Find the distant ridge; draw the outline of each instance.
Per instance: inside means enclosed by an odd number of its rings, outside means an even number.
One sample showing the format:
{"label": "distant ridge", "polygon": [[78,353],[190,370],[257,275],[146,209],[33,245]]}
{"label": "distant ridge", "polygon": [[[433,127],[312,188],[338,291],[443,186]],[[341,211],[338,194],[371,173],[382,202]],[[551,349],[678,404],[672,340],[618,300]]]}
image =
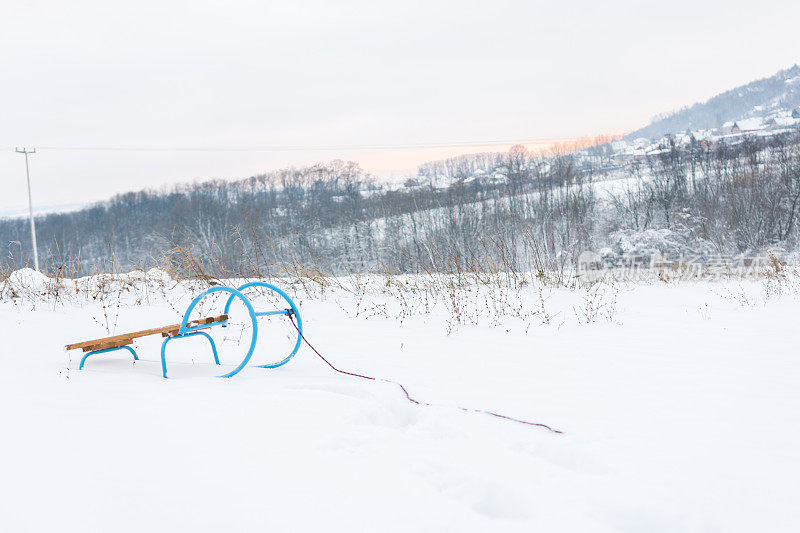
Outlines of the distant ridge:
{"label": "distant ridge", "polygon": [[703,103],[697,103],[655,120],[648,125],[627,135],[626,139],[644,138],[657,139],[667,134],[684,132],[688,129],[693,131],[715,129],[721,127],[723,123],[753,117],[766,117],[782,111],[787,112],[800,107],[800,66],[796,65],[781,71],[773,76],[757,80],[717,95]]}
{"label": "distant ridge", "polygon": [[[62,213],[78,211],[88,206],[87,202],[57,204],[53,204],[38,206],[34,205],[34,216],[39,216],[54,213]],[[29,214],[27,206],[23,207],[11,208],[0,210],[0,219],[6,219],[27,218]]]}

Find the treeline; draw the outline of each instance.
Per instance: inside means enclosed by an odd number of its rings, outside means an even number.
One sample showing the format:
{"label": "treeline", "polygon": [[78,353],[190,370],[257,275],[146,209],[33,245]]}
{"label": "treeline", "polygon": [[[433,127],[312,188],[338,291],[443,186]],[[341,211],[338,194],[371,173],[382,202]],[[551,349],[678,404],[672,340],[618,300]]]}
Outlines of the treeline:
{"label": "treeline", "polygon": [[678,146],[673,139],[668,140],[658,152],[644,159],[632,162],[626,170],[631,179],[626,187],[612,196],[614,208],[610,220],[620,227],[630,230],[645,230],[649,228],[664,228],[691,234],[695,240],[712,244],[718,252],[731,254],[751,252],[770,246],[787,250],[794,249],[797,243],[800,206],[800,134],[794,133],[765,137],[747,137],[735,144],[719,143],[712,145],[693,143],[687,146]]}
{"label": "treeline", "polygon": [[[532,155],[519,146],[506,153],[479,154],[426,164],[400,188],[386,188],[354,163],[338,161],[277,171],[234,182],[217,180],[179,186],[166,191],[131,192],[77,212],[46,215],[36,218],[40,259],[47,269],[83,274],[97,270],[146,268],[167,262],[184,273],[217,276],[282,274],[288,265],[330,273],[388,270],[395,272],[458,270],[544,271],[568,264],[580,251],[607,246],[621,232],[635,233],[657,228],[678,232],[732,253],[770,245],[794,246],[797,240],[800,193],[800,138],[794,134],[762,139],[746,139],[735,145],[667,144],[651,156],[630,161],[622,170],[600,171],[589,151],[569,154]],[[8,249],[2,264],[5,270],[31,263],[27,220],[0,220],[0,238]],[[617,181],[610,196],[598,182],[620,177]]]}
{"label": "treeline", "polygon": [[[332,272],[385,268],[406,271],[422,268],[439,268],[439,260],[479,260],[491,255],[474,244],[481,240],[485,249],[494,241],[509,247],[507,260],[515,260],[521,251],[515,244],[523,239],[517,223],[539,218],[551,250],[559,246],[561,231],[554,226],[561,220],[570,233],[582,224],[574,216],[580,202],[570,202],[571,193],[560,185],[582,182],[571,156],[536,158],[517,146],[508,153],[468,156],[422,166],[417,176],[398,189],[382,187],[355,163],[338,161],[299,168],[290,168],[234,182],[218,180],[182,185],[165,192],[145,191],[127,193],[80,211],[36,217],[40,260],[51,269],[64,265],[84,273],[117,265],[145,268],[190,250],[215,275],[246,273],[285,262],[311,264]],[[0,238],[7,246],[5,269],[30,264],[30,242],[26,219],[0,220]],[[512,234],[508,243],[497,237]],[[522,194],[541,191],[535,198]]]}

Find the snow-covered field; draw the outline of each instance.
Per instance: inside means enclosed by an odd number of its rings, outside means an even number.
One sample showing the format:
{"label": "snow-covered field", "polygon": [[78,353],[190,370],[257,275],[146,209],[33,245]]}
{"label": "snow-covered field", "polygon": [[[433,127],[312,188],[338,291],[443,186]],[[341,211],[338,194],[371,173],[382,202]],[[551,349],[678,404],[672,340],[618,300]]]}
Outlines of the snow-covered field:
{"label": "snow-covered field", "polygon": [[[491,293],[485,287],[463,292],[464,304],[429,300],[409,290],[406,303],[380,289],[307,291],[288,281],[282,284],[299,302],[309,341],[341,368],[402,382],[413,396],[438,406],[414,406],[396,386],[335,374],[305,346],[287,366],[271,370],[249,367],[232,379],[221,379],[202,340],[182,340],[169,345],[170,380],[160,378],[159,336],[135,343],[142,360],[134,363],[126,351],[94,356],[78,371],[79,352],[63,352],[65,343],[176,322],[199,286],[132,279],[128,285],[83,279],[78,291],[46,295],[47,283],[26,272],[11,281],[28,283],[24,289],[0,287],[2,331],[0,390],[4,430],[0,445],[0,531],[618,531],[631,532],[720,531],[796,531],[800,520],[800,356],[799,281],[740,280],[626,284],[579,289],[524,288]],[[280,318],[264,319],[256,359],[263,362],[290,344],[291,328]],[[234,323],[230,329],[214,328],[225,370],[239,362],[244,351],[245,326]],[[559,428],[564,435],[457,409],[452,406],[492,410]],[[267,297],[254,297],[263,309]]]}

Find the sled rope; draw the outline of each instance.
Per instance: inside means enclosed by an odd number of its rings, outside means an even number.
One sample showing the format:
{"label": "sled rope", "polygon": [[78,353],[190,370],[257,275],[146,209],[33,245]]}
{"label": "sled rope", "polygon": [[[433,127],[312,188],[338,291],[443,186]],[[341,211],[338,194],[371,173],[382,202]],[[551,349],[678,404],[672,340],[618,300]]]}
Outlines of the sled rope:
{"label": "sled rope", "polygon": [[458,406],[451,406],[431,403],[415,399],[401,383],[383,378],[379,378],[342,370],[336,367],[315,348],[306,338],[295,323],[294,317],[294,313],[291,309],[287,309],[287,314],[291,323],[305,344],[323,361],[332,369],[336,372],[347,375],[363,379],[395,385],[400,388],[408,401],[417,405],[428,407],[451,407],[466,412],[482,414],[525,425],[543,428],[557,434],[563,434],[563,432],[545,424],[521,419],[486,410],[474,408]]}

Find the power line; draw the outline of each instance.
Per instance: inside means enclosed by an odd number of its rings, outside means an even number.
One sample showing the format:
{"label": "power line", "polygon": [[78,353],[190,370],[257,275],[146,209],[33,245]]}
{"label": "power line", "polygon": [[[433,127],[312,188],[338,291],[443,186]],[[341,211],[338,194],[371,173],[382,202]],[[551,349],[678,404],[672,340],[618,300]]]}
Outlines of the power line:
{"label": "power line", "polygon": [[378,151],[401,150],[432,148],[444,148],[494,146],[521,144],[549,144],[575,141],[579,139],[574,137],[564,137],[560,138],[545,138],[521,140],[520,139],[502,140],[467,141],[424,143],[390,144],[317,145],[279,145],[244,147],[173,147],[77,146],[40,146],[38,150],[61,151],[97,151],[120,152],[278,152],[301,151]]}

